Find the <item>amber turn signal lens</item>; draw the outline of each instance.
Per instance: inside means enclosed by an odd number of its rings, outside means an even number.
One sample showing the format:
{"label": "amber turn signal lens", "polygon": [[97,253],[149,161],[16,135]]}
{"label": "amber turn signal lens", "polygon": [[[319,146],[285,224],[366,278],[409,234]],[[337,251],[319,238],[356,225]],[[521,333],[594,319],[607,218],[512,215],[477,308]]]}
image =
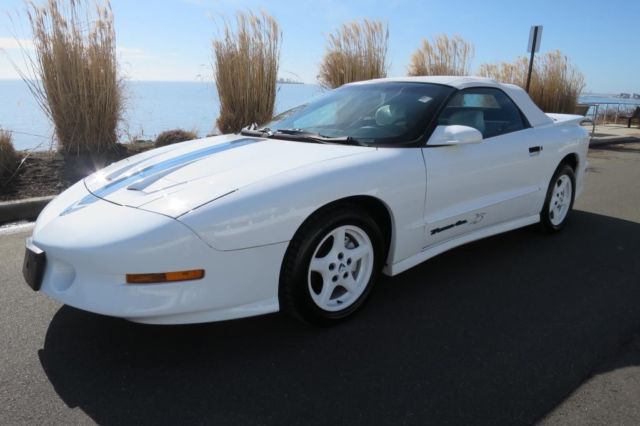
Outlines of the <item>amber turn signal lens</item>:
{"label": "amber turn signal lens", "polygon": [[144,284],[159,283],[174,282],[203,279],[205,272],[201,269],[199,270],[195,270],[159,273],[137,274],[126,274],[126,280],[128,284]]}

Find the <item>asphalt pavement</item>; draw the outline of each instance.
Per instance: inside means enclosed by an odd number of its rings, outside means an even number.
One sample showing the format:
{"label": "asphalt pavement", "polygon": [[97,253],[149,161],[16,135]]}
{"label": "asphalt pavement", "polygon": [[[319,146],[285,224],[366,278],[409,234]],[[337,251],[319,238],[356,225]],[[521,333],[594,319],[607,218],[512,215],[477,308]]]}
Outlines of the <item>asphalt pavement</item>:
{"label": "asphalt pavement", "polygon": [[84,312],[57,303],[27,288],[20,273],[26,230],[0,231],[0,424],[277,424],[480,424],[505,425],[532,424],[640,424],[640,144],[626,144],[591,151],[586,190],[563,233],[547,237],[531,226],[452,250],[394,278],[382,278],[363,312],[339,327],[324,329],[309,328],[278,314],[220,323],[182,326],[147,326]]}

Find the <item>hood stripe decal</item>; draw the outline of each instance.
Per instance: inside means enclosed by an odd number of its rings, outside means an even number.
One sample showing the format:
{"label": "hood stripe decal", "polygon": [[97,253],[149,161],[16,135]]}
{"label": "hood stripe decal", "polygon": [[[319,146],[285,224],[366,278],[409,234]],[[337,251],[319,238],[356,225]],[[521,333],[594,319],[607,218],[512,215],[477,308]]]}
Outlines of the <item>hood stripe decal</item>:
{"label": "hood stripe decal", "polygon": [[[60,215],[62,216],[71,213],[97,201],[127,186],[132,185],[150,176],[170,170],[173,171],[211,155],[266,140],[264,139],[253,139],[246,138],[215,145],[187,153],[174,158],[171,158],[135,171],[127,174],[120,178],[112,181],[100,188],[96,189],[90,189],[85,179],[85,186],[90,193],[82,199],[74,203],[65,209]],[[126,170],[132,167],[125,166]]]}
{"label": "hood stripe decal", "polygon": [[[179,169],[211,155],[263,141],[265,139],[250,139],[246,138],[208,147],[194,151],[172,158],[160,162],[129,173],[108,183],[102,187],[91,191],[96,197],[103,198],[123,188],[137,183],[145,179],[153,176],[159,174],[163,175],[167,172],[173,172]],[[142,185],[132,188],[138,190],[142,190],[147,186]],[[149,179],[149,184],[153,183],[156,179]]]}

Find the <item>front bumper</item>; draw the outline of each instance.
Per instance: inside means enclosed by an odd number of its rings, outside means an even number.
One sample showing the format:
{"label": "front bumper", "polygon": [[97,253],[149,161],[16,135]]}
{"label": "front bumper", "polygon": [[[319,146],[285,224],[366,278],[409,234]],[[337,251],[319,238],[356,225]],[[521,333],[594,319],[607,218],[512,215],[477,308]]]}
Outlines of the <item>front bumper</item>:
{"label": "front bumper", "polygon": [[[286,243],[227,252],[215,250],[202,241],[191,229],[174,219],[158,214],[118,205],[92,197],[84,187],[77,184],[49,205],[38,220],[33,235],[33,244],[45,252],[47,260],[42,281],[41,291],[56,300],[83,310],[127,319],[138,322],[165,324],[204,322],[258,315],[278,310],[278,280],[281,261],[286,249]],[[202,280],[157,284],[126,284],[126,274],[180,271],[205,268],[205,276]],[[81,199],[85,201],[81,206],[76,201]]]}

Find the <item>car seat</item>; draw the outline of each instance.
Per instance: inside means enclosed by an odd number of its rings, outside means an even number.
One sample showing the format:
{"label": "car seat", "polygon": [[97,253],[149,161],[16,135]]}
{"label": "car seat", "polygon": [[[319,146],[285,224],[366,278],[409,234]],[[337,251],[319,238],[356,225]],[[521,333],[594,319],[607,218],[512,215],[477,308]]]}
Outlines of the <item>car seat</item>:
{"label": "car seat", "polygon": [[461,111],[458,111],[452,114],[449,120],[449,125],[462,125],[472,127],[478,129],[484,136],[485,130],[484,112],[479,110],[465,110]]}

